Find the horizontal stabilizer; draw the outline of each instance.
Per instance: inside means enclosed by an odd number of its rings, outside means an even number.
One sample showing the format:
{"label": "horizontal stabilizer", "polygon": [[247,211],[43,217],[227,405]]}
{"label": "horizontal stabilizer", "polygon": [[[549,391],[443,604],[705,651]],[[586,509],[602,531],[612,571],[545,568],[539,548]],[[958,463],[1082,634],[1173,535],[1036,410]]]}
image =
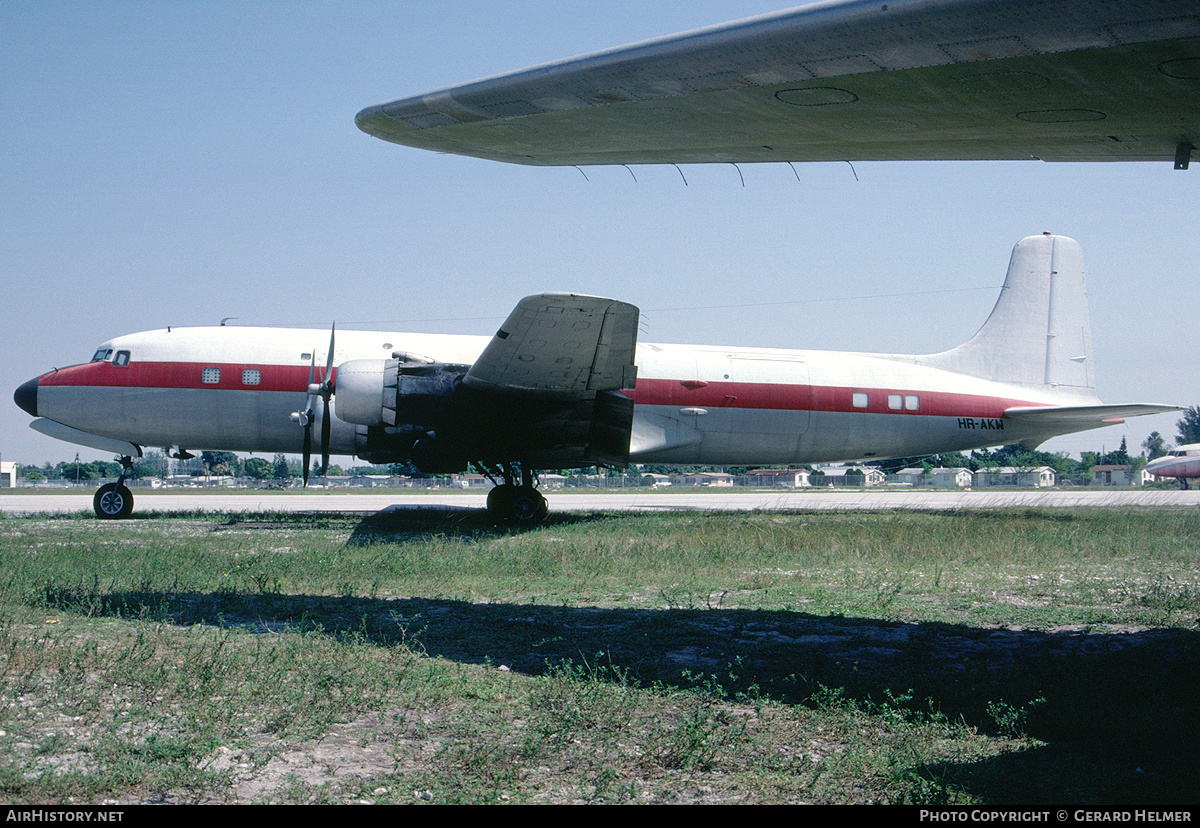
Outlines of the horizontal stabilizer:
{"label": "horizontal stabilizer", "polygon": [[1005,409],[1004,416],[1017,422],[1046,425],[1062,423],[1080,425],[1093,422],[1096,427],[1122,422],[1125,418],[1184,410],[1178,406],[1141,404],[1122,405],[1059,406],[1017,407]]}

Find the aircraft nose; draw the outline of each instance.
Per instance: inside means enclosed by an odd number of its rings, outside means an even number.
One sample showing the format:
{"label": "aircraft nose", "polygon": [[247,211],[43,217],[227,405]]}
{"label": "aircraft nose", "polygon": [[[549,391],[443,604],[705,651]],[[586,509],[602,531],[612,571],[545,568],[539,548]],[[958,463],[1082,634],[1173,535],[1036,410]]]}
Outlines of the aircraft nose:
{"label": "aircraft nose", "polygon": [[19,407],[32,416],[37,417],[37,402],[38,380],[39,379],[35,378],[24,383],[17,388],[14,394],[14,400]]}

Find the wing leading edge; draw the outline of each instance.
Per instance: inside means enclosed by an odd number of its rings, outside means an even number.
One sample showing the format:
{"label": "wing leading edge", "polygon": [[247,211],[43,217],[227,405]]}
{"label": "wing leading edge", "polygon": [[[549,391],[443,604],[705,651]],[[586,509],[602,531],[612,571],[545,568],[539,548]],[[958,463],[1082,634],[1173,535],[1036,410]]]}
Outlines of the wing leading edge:
{"label": "wing leading edge", "polygon": [[1139,160],[1172,159],[1185,167],[1194,144],[1200,144],[1200,8],[1191,0],[946,0],[829,1],[600,52],[368,107],[355,118],[361,130],[387,141],[437,151],[532,165],[947,159]]}

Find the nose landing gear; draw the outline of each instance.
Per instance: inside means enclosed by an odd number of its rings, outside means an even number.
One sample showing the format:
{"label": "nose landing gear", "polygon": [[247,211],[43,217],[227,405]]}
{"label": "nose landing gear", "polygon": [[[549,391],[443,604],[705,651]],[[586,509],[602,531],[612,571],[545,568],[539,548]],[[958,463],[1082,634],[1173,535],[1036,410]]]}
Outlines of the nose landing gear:
{"label": "nose landing gear", "polygon": [[132,458],[128,456],[122,456],[120,460],[122,468],[121,474],[115,482],[104,485],[97,491],[93,499],[94,511],[98,519],[124,519],[129,517],[132,512],[134,503],[130,490],[124,485],[124,481],[132,471]]}

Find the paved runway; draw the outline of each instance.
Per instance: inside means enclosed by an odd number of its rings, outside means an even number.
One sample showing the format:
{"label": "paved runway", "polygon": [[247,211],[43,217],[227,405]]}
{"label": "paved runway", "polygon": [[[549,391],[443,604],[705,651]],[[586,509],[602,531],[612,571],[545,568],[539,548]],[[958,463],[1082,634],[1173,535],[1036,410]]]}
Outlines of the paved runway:
{"label": "paved runway", "polygon": [[[728,511],[769,510],[877,510],[912,509],[931,510],[1039,507],[1109,506],[1118,508],[1200,506],[1200,490],[1113,490],[1083,488],[1042,490],[970,491],[855,490],[851,491],[689,490],[626,489],[622,490],[545,492],[552,511],[704,510]],[[135,512],[187,510],[373,513],[389,507],[460,508],[484,508],[486,494],[453,490],[422,491],[349,489],[288,491],[240,490],[134,489]],[[0,491],[0,512],[16,515],[45,512],[60,513],[92,510],[92,490],[30,492],[26,491]]]}

